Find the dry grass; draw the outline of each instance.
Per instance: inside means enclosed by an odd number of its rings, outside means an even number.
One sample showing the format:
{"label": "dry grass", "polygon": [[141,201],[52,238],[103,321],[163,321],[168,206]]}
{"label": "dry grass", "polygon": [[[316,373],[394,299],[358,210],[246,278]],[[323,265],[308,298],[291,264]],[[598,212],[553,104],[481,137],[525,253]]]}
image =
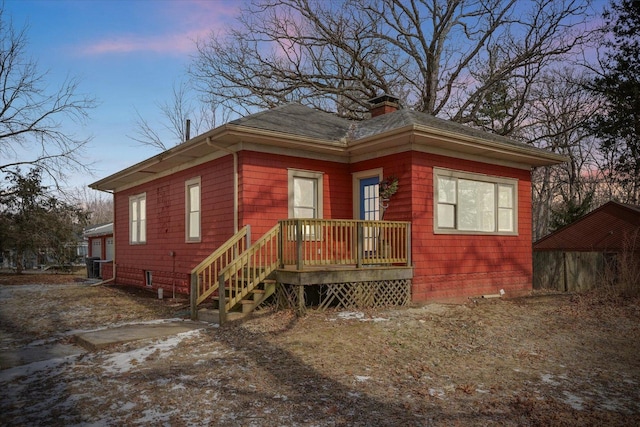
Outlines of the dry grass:
{"label": "dry grass", "polygon": [[[543,294],[525,298],[471,302],[465,305],[434,305],[396,310],[374,310],[347,317],[344,313],[311,311],[301,319],[288,312],[263,311],[247,321],[204,330],[169,349],[150,351],[144,357],[135,352],[154,344],[140,342],[84,356],[56,377],[27,380],[14,381],[5,389],[17,394],[11,406],[1,408],[9,423],[39,424],[38,414],[66,413],[59,424],[94,423],[107,420],[117,424],[155,423],[177,425],[198,424],[270,426],[283,425],[337,426],[342,425],[465,426],[640,425],[640,305],[638,300],[600,300],[594,295]],[[91,325],[173,316],[181,307],[157,300],[148,294],[133,294],[121,289],[72,285],[65,287],[24,287],[11,290],[10,312],[2,310],[0,326],[34,338],[86,324]],[[126,372],[114,372],[108,367],[119,354],[134,360]],[[34,316],[34,308],[45,309],[52,311],[46,316]],[[37,408],[14,402],[49,402]],[[73,401],[73,411],[63,412],[67,401]],[[157,418],[149,418],[147,411],[155,411]]]}

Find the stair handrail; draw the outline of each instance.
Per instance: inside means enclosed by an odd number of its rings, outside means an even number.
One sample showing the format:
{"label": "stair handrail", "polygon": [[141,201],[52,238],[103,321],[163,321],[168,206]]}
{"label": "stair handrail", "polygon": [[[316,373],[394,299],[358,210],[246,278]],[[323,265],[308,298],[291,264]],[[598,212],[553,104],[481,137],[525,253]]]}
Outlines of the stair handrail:
{"label": "stair handrail", "polygon": [[197,320],[197,306],[214,293],[218,288],[218,283],[217,279],[219,271],[223,269],[250,245],[250,226],[246,225],[195,267],[192,270],[190,274],[191,278],[190,300],[191,316],[193,320]]}
{"label": "stair handrail", "polygon": [[[280,224],[276,224],[257,241],[220,271],[218,276],[219,312],[220,325],[226,321],[226,314],[279,266],[280,262],[279,246]],[[229,287],[233,289],[228,299],[226,293],[228,281]],[[246,273],[246,275],[239,275],[239,273]]]}

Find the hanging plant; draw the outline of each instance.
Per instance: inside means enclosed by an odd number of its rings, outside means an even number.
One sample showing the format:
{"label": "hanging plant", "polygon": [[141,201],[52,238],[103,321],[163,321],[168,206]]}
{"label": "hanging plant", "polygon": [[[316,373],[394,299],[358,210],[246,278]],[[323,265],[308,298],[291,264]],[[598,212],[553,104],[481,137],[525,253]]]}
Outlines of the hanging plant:
{"label": "hanging plant", "polygon": [[397,192],[398,188],[398,178],[392,175],[383,180],[379,185],[379,195],[382,200],[388,200]]}

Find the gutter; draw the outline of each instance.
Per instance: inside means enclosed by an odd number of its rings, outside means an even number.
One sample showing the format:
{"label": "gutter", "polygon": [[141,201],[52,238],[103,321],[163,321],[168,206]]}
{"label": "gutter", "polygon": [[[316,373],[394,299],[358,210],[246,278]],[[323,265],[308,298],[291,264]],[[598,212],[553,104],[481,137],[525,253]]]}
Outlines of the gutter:
{"label": "gutter", "polygon": [[214,144],[209,136],[206,139],[207,145],[212,147],[226,152],[232,155],[233,159],[234,178],[233,183],[233,189],[234,193],[233,200],[234,230],[234,234],[238,233],[239,228],[238,207],[239,192],[238,175],[238,156],[237,152],[230,150],[229,148]]}

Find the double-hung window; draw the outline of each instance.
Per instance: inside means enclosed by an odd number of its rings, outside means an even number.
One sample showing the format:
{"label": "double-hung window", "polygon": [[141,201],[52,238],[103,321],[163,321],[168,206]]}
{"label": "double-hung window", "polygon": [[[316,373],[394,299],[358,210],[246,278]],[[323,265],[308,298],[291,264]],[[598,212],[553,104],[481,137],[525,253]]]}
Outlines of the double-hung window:
{"label": "double-hung window", "polygon": [[[322,202],[323,186],[323,174],[318,172],[313,172],[293,169],[289,169],[288,173],[289,203],[289,218],[316,219],[322,218],[322,212],[323,206]],[[305,239],[314,239],[316,234],[315,228],[305,224],[304,229],[304,235]]]}
{"label": "double-hung window", "polygon": [[185,229],[186,239],[187,242],[199,242],[201,238],[201,205],[200,178],[195,178],[185,182],[185,207],[186,225]]}
{"label": "double-hung window", "polygon": [[141,244],[146,242],[146,193],[142,193],[129,198],[130,238],[130,244]]}
{"label": "double-hung window", "polygon": [[439,233],[498,234],[506,234],[513,235],[517,234],[517,179],[497,177],[452,170],[434,168],[434,189],[435,209],[434,232]]}

